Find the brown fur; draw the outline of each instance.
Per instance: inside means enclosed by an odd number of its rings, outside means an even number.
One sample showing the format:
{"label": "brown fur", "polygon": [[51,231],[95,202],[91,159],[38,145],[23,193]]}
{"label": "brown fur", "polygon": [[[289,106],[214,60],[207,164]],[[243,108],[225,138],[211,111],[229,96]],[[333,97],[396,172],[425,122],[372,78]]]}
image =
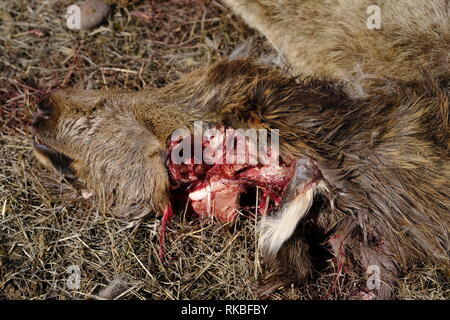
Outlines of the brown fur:
{"label": "brown fur", "polygon": [[[72,159],[71,170],[101,196],[105,196],[118,215],[130,212],[139,217],[151,211],[161,211],[168,202],[168,178],[164,164],[164,152],[167,140],[173,130],[179,128],[192,128],[193,121],[201,120],[210,125],[223,125],[235,128],[274,128],[280,130],[281,156],[306,160],[318,169],[326,186],[316,198],[311,209],[301,221],[294,235],[283,246],[276,257],[268,260],[274,271],[264,288],[273,289],[280,285],[303,280],[311,276],[314,265],[311,247],[322,246],[333,254],[333,262],[359,278],[370,264],[380,266],[383,284],[377,295],[382,298],[391,296],[398,272],[420,263],[432,263],[448,271],[450,224],[449,104],[450,84],[447,64],[442,64],[449,41],[437,44],[433,51],[442,54],[431,60],[426,74],[411,66],[411,56],[415,55],[422,62],[431,57],[425,45],[427,34],[410,45],[412,52],[405,46],[393,46],[390,28],[379,34],[384,40],[369,39],[365,45],[354,28],[342,26],[344,50],[336,52],[329,47],[336,44],[332,38],[323,38],[329,33],[341,33],[320,27],[322,47],[307,41],[300,52],[310,67],[309,71],[294,57],[291,61],[299,72],[310,75],[331,77],[332,81],[318,80],[306,77],[295,79],[247,60],[224,60],[208,68],[199,70],[164,88],[151,91],[125,92],[65,90],[54,93],[42,108],[47,117],[36,120],[35,129],[40,141]],[[348,89],[347,83],[354,85],[357,78],[352,70],[356,60],[344,55],[362,45],[358,57],[367,54],[365,73],[374,73],[384,85],[389,81],[389,90],[376,91],[373,86],[365,86],[364,96]],[[380,53],[387,46],[395,51],[387,60],[368,52],[366,45],[371,43]],[[449,39],[442,22],[436,26],[438,39]],[[327,11],[317,6],[317,19],[325,23]],[[307,31],[312,12],[301,20]],[[288,27],[276,19],[274,30]],[[417,31],[412,24],[408,24],[409,38]],[[301,40],[294,40],[291,50],[296,51]],[[312,3],[305,1],[305,13],[312,9]],[[292,13],[300,10],[299,4],[292,4]],[[261,4],[265,1],[247,1],[248,5]],[[429,15],[430,5],[424,5],[424,13]],[[312,240],[310,230],[320,236]],[[410,21],[408,14],[399,19]],[[313,54],[320,58],[314,63]],[[328,54],[338,58],[330,60]],[[227,1],[236,4],[241,1]]]}
{"label": "brown fur", "polygon": [[[163,146],[173,129],[183,127],[191,128],[193,120],[202,120],[211,124],[235,127],[260,127],[280,129],[283,157],[311,158],[320,170],[329,191],[323,194],[323,208],[315,215],[303,220],[302,225],[313,222],[327,238],[330,247],[338,259],[362,272],[368,264],[378,264],[384,268],[383,280],[395,279],[396,268],[405,268],[419,262],[429,262],[448,267],[449,208],[448,115],[448,87],[440,87],[436,84],[400,83],[393,95],[358,100],[349,98],[338,86],[322,81],[305,81],[301,83],[246,60],[225,60],[208,69],[196,72],[165,88],[147,92],[98,92],[69,90],[57,92],[50,98],[51,120],[44,121],[37,129],[38,134],[45,143],[73,159],[72,167],[76,174],[87,181],[90,187],[110,195],[115,206],[141,205],[151,208],[162,208],[166,203],[168,178],[160,156]],[[279,253],[273,264],[282,271],[283,278],[302,280],[311,269],[306,246],[299,250],[289,249],[302,246],[301,230]]]}
{"label": "brown fur", "polygon": [[[238,14],[252,27],[264,34],[268,39],[285,57],[295,75],[321,77],[327,77],[348,83],[350,92],[354,95],[363,95],[390,85],[387,79],[410,80],[424,79],[421,70],[426,70],[433,78],[448,77],[450,72],[450,3],[446,0],[423,1],[419,0],[347,0],[343,1],[325,0],[222,0],[226,4]],[[371,5],[379,5],[381,12],[381,29],[370,30],[366,24],[368,17],[367,8]]]}
{"label": "brown fur", "polygon": [[[365,115],[356,115],[358,111],[349,109],[342,127],[330,131],[332,140],[338,139],[339,131],[343,134],[338,153],[324,156],[332,161],[321,165],[323,175],[353,190],[339,200],[352,206],[359,202],[359,223],[367,240],[367,233],[377,234],[389,233],[392,248],[383,248],[384,254],[360,245],[355,234],[356,225],[347,219],[319,218],[316,223],[330,226],[341,225],[338,239],[331,237],[329,243],[339,261],[340,252],[345,251],[351,265],[359,264],[362,272],[370,264],[380,264],[385,281],[394,279],[396,266],[391,262],[401,260],[399,266],[413,264],[404,251],[431,252],[448,267],[448,220],[434,232],[429,233],[429,227],[444,216],[449,220],[448,104],[450,69],[450,3],[442,0],[424,2],[412,0],[389,1],[355,0],[346,1],[312,0],[222,0],[250,25],[265,35],[272,44],[284,55],[294,74],[332,79],[341,82],[345,91],[354,97],[367,97]],[[379,5],[381,12],[381,30],[369,30],[366,24],[369,15],[366,10],[371,5]],[[296,250],[285,250],[283,261],[274,263],[286,273],[287,258],[297,264]],[[420,204],[420,200],[436,198],[442,205]],[[420,244],[408,243],[409,237],[405,235],[412,232]],[[380,219],[373,227],[367,227],[367,219]],[[336,118],[331,117],[330,128],[336,128]],[[389,291],[384,286],[382,296],[388,297]],[[434,170],[428,163],[436,163],[440,169]],[[415,200],[405,197],[404,193],[414,194]],[[444,245],[431,244],[438,238]],[[293,278],[300,273],[293,268]],[[348,178],[343,182],[344,176],[353,176],[350,182]],[[389,202],[383,197],[391,193]],[[425,184],[425,175],[432,179]],[[386,255],[395,257],[387,262]],[[354,117],[354,122],[349,124],[349,117]],[[340,164],[334,170],[332,162]],[[375,205],[378,213],[371,213]],[[412,223],[417,230],[408,228]],[[324,136],[320,142],[326,141],[328,137]],[[393,213],[395,218],[386,220]],[[306,263],[302,269],[310,269]],[[336,202],[332,201],[329,205],[335,206]],[[415,208],[405,209],[412,204]]]}

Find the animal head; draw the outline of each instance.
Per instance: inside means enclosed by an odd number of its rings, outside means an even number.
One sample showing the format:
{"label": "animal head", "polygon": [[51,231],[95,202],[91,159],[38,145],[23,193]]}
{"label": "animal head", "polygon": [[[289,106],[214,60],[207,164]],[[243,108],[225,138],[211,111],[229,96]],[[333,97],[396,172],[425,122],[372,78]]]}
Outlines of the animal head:
{"label": "animal head", "polygon": [[167,203],[168,178],[164,164],[163,146],[154,134],[137,120],[132,112],[129,93],[119,92],[76,90],[61,90],[55,92],[42,102],[34,116],[33,125],[35,132],[34,150],[37,157],[43,164],[56,168],[62,174],[77,178],[86,184],[87,188],[94,190],[98,198],[106,200],[106,204],[113,209],[114,214],[130,219],[140,217],[153,211],[160,212]]}

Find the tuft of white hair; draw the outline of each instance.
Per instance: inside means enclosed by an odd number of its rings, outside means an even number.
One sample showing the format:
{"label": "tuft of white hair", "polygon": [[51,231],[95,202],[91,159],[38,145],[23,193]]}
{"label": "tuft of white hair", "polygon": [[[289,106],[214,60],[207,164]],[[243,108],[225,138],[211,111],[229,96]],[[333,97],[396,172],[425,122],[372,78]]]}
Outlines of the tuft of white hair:
{"label": "tuft of white hair", "polygon": [[298,195],[288,204],[274,216],[266,216],[261,219],[259,226],[259,248],[266,256],[275,256],[283,244],[291,237],[300,221],[307,213],[312,206],[314,195],[317,191],[326,189],[325,183],[322,180],[319,184]]}

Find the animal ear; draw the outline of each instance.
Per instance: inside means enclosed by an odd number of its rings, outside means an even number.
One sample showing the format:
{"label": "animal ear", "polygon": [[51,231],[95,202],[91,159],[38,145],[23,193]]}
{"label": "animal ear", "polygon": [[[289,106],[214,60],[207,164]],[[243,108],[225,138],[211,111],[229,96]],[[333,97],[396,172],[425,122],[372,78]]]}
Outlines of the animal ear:
{"label": "animal ear", "polygon": [[259,247],[266,256],[271,257],[275,257],[282,246],[292,235],[301,219],[307,214],[313,203],[315,193],[326,188],[325,184],[321,179],[321,175],[313,160],[307,157],[302,157],[297,160],[294,169],[294,174],[289,183],[283,195],[282,203],[276,214],[272,216],[264,216],[260,223],[260,228]]}
{"label": "animal ear", "polygon": [[135,220],[140,219],[144,217],[152,212],[152,209],[148,206],[144,204],[133,204],[131,205],[124,205],[116,207],[112,209],[112,214],[116,217],[121,219],[130,220]]}
{"label": "animal ear", "polygon": [[100,90],[90,90],[68,89],[62,89],[55,91],[51,94],[50,99],[55,104],[61,107],[67,108],[66,111],[83,114],[91,112],[101,108],[105,105],[108,100],[108,98],[112,93],[106,91]]}

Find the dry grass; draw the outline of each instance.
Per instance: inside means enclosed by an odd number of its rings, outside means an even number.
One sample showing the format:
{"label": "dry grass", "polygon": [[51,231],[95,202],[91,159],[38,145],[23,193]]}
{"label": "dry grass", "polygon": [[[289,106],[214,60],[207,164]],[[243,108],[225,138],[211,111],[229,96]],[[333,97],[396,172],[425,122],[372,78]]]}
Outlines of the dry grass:
{"label": "dry grass", "polygon": [[[32,157],[29,122],[37,100],[53,89],[70,86],[97,89],[138,89],[163,86],[191,70],[232,54],[247,54],[274,62],[276,55],[260,36],[256,35],[216,1],[173,0],[169,1],[133,1],[129,6],[115,9],[114,14],[104,25],[90,32],[74,32],[67,30],[63,16],[66,8],[72,1],[34,0],[16,0],[0,2],[0,276],[0,299],[76,299],[111,297],[125,299],[252,299],[259,279],[265,271],[256,254],[254,220],[239,218],[236,222],[224,224],[208,220],[188,220],[181,213],[170,223],[166,241],[167,261],[160,261],[157,254],[158,244],[159,220],[148,218],[139,223],[128,223],[117,220],[105,213],[105,209],[86,200],[56,175],[42,169]],[[407,299],[449,299],[450,289],[442,281],[438,270],[423,268],[407,274],[399,287],[399,297]],[[335,290],[330,288],[337,276],[331,274],[306,287],[281,289],[272,295],[271,299],[345,298],[346,285],[338,281]],[[70,291],[66,285],[68,276],[67,267],[78,264],[81,271],[81,288]]]}

